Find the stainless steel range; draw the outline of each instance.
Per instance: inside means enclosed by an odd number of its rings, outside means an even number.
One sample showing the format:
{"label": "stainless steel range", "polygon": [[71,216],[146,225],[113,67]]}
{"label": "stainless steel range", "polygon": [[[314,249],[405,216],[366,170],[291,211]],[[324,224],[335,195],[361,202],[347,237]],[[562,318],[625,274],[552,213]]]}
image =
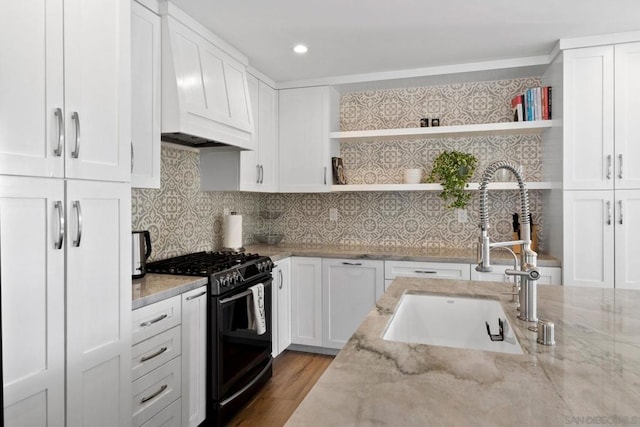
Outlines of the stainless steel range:
{"label": "stainless steel range", "polygon": [[[222,426],[272,376],[271,287],[271,272],[273,264],[270,258],[253,254],[230,252],[198,252],[146,264],[148,273],[189,275],[209,277],[207,364],[207,418],[205,425]],[[253,323],[252,298],[257,287],[263,289],[264,327],[263,331]]]}

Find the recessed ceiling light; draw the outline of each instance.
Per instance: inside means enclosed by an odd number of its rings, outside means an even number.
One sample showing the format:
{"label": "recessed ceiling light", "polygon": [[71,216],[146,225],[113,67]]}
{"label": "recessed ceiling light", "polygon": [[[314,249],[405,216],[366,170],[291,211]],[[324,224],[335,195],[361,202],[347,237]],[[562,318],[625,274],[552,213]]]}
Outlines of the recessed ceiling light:
{"label": "recessed ceiling light", "polygon": [[308,51],[308,47],[302,44],[298,44],[293,48],[294,52],[298,53],[299,54],[303,54],[307,52]]}

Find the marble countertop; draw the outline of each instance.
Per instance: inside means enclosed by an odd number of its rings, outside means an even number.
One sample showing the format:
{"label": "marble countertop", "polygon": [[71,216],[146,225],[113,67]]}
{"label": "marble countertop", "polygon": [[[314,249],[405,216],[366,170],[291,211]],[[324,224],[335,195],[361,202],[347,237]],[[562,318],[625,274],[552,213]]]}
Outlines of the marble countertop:
{"label": "marble countertop", "polygon": [[[538,286],[538,318],[554,321],[556,346],[543,346],[536,342],[536,333],[527,329],[531,324],[517,319],[515,309],[508,296],[499,294],[509,290],[499,283],[429,279],[399,278],[395,280],[288,421],[288,426],[381,426],[467,425],[480,426],[552,426],[578,424],[640,424],[640,295],[639,291],[551,286]],[[499,298],[525,354],[519,355],[384,341],[381,336],[404,290],[415,290],[450,295],[474,295]]]}
{"label": "marble countertop", "polygon": [[207,284],[208,277],[181,276],[179,275],[159,274],[148,273],[140,279],[134,279],[132,283],[132,309],[136,309],[183,293]]}
{"label": "marble countertop", "polygon": [[[292,256],[306,256],[311,257],[365,259],[406,261],[427,262],[443,262],[472,264],[477,262],[475,250],[469,249],[441,248],[378,247],[372,246],[343,246],[321,245],[276,245],[252,244],[245,247],[247,252],[257,253],[261,255],[269,256],[275,261]],[[491,259],[494,264],[505,264],[510,266],[513,262],[513,257],[505,250],[492,250]],[[560,261],[555,258],[545,254],[538,254],[538,260],[537,265],[541,267],[561,267]]]}

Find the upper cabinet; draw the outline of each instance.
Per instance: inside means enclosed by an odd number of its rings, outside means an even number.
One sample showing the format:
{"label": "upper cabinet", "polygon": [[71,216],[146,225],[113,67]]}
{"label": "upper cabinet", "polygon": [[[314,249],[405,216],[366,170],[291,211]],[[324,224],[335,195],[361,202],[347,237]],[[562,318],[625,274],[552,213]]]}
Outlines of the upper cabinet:
{"label": "upper cabinet", "polygon": [[280,192],[323,192],[330,191],[332,182],[331,156],[339,156],[339,142],[330,140],[329,132],[337,129],[339,121],[338,101],[339,95],[332,87],[319,87],[279,90],[279,178]]}
{"label": "upper cabinet", "polygon": [[165,3],[167,10],[163,17],[162,34],[162,134],[183,134],[198,138],[204,141],[230,144],[242,149],[253,149],[251,137],[253,130],[253,124],[246,77],[246,59],[238,59],[219,47],[220,40],[187,15],[169,3]]}
{"label": "upper cabinet", "polygon": [[564,53],[564,188],[568,190],[631,188],[640,188],[640,146],[636,143],[640,137],[640,125],[636,119],[640,113],[640,82],[637,77],[640,73],[640,42],[569,50]]}
{"label": "upper cabinet", "polygon": [[160,16],[134,1],[132,5],[131,38],[131,115],[132,119],[131,132],[132,136],[131,157],[131,186],[139,188],[160,188],[161,112],[160,72],[161,68],[160,48],[161,36],[161,21]]}
{"label": "upper cabinet", "polygon": [[128,181],[130,177],[130,107],[129,78],[129,59],[130,9],[127,1],[99,1],[88,4],[79,0],[51,0],[27,5],[7,5],[0,19],[0,60],[3,64],[0,76],[0,112],[5,122],[13,125],[0,128],[0,171],[4,174],[55,177],[64,177],[118,181]]}

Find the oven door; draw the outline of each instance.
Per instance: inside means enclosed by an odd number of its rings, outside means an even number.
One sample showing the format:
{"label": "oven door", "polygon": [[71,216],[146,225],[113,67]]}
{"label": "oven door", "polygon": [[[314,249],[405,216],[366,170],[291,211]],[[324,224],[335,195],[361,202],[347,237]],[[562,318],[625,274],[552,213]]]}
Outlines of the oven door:
{"label": "oven door", "polygon": [[[255,282],[229,294],[214,299],[215,305],[215,323],[213,331],[217,331],[217,338],[212,342],[213,352],[211,362],[217,366],[215,375],[212,379],[215,384],[212,391],[212,398],[220,402],[221,407],[232,402],[229,400],[243,400],[240,395],[249,389],[262,377],[268,373],[267,380],[271,375],[272,327],[272,301],[271,288],[272,280],[270,275],[266,279]],[[260,335],[254,330],[249,328],[249,312],[252,300],[250,287],[257,283],[264,283],[264,306],[266,325],[266,332]]]}

